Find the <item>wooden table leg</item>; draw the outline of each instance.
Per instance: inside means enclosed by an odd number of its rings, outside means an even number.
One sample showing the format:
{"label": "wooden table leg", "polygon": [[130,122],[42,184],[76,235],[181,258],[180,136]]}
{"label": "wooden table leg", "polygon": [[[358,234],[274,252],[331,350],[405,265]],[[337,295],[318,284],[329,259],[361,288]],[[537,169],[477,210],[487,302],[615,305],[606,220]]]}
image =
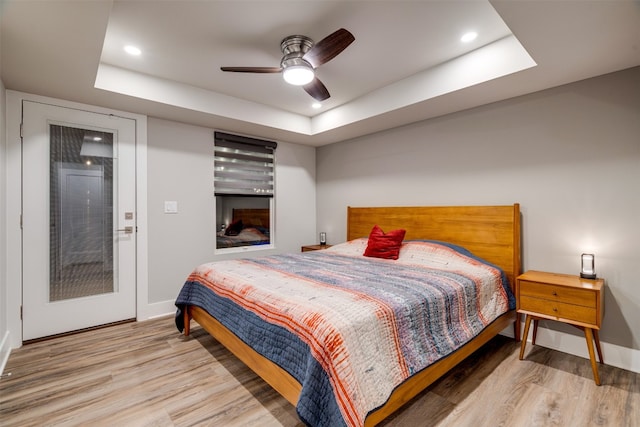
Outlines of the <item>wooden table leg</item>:
{"label": "wooden table leg", "polygon": [[604,363],[600,343],[599,336],[599,332],[597,329],[593,329],[594,338],[596,346],[596,348],[600,363]]}
{"label": "wooden table leg", "polygon": [[593,342],[593,329],[585,327],[584,330],[586,340],[590,358],[592,369],[594,376],[595,383],[599,386],[601,384],[598,371],[597,365],[595,359],[594,349]]}
{"label": "wooden table leg", "polygon": [[539,319],[535,318],[533,320],[534,330],[533,328],[532,344],[535,345],[537,336],[538,326]]}
{"label": "wooden table leg", "polygon": [[519,358],[521,360],[523,359],[526,346],[526,343],[530,326],[531,320],[531,316],[527,314],[525,318],[525,326],[524,333],[522,337],[521,348]]}

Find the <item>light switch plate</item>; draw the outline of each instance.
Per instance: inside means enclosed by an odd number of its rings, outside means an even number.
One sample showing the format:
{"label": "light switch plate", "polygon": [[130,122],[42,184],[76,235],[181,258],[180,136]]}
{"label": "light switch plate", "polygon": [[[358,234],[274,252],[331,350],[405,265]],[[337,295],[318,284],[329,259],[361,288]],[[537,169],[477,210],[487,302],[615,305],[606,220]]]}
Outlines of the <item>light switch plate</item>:
{"label": "light switch plate", "polygon": [[165,201],[164,204],[164,213],[169,214],[173,214],[178,213],[178,202],[176,201]]}

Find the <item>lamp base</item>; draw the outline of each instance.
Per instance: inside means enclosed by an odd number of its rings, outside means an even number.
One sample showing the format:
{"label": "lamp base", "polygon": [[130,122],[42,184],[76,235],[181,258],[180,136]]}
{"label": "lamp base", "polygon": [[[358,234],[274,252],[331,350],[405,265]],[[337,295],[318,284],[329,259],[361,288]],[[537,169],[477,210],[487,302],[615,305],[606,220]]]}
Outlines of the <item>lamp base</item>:
{"label": "lamp base", "polygon": [[586,279],[590,279],[592,280],[597,278],[596,275],[597,274],[590,274],[582,273],[581,271],[580,276],[581,278]]}

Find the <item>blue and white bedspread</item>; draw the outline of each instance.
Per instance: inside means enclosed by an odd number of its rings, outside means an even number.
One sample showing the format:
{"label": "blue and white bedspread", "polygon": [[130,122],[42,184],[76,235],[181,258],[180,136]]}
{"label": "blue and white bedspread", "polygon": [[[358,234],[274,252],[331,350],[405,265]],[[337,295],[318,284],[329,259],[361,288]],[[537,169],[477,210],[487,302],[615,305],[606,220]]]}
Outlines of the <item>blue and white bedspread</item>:
{"label": "blue and white bedspread", "polygon": [[179,329],[183,329],[182,311],[186,305],[200,306],[258,352],[278,364],[300,382],[302,389],[296,408],[301,419],[309,426],[361,426],[368,413],[385,403],[394,389],[412,375],[465,344],[503,313],[515,307],[515,301],[503,271],[476,258],[460,248],[435,242],[419,241],[404,242],[397,261],[362,256],[367,243],[367,239],[358,239],[320,251],[214,262],[197,266],[178,295],[176,322]]}

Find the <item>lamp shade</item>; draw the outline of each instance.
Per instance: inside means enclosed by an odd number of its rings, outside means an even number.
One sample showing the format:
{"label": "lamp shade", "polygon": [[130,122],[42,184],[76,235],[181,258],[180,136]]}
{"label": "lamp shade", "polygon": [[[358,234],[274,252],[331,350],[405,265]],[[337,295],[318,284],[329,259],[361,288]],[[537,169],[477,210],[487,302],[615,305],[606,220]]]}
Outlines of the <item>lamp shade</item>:
{"label": "lamp shade", "polygon": [[581,268],[580,277],[587,279],[596,279],[595,264],[595,259],[594,254],[589,254],[583,253],[581,256]]}

